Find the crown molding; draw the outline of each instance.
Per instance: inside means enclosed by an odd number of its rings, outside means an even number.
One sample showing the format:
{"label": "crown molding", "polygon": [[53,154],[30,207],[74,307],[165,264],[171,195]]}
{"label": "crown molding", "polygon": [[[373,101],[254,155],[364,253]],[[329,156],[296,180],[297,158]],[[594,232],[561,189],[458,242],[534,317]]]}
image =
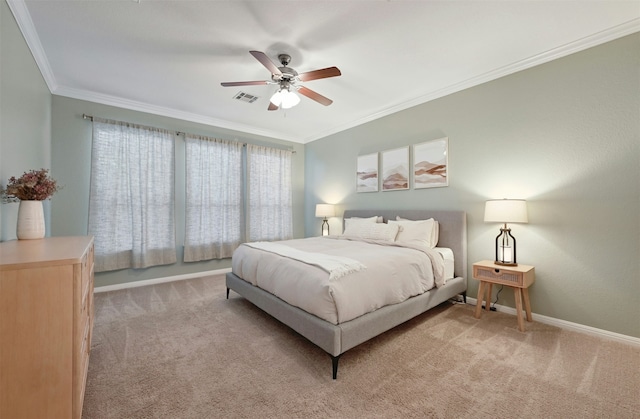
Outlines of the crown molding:
{"label": "crown molding", "polygon": [[619,25],[599,32],[531,57],[513,63],[438,90],[426,94],[409,101],[393,105],[361,119],[318,133],[312,137],[305,138],[304,143],[311,142],[325,137],[407,109],[490,81],[558,59],[584,50],[640,31],[640,17]]}
{"label": "crown molding", "polygon": [[61,86],[51,93],[60,96],[102,104],[135,111],[158,115],[220,128],[238,131],[243,133],[252,134],[297,143],[301,142],[297,139],[289,138],[279,132],[257,128],[250,125],[236,123],[192,113],[173,109],[105,94],[82,89],[77,89],[65,86]]}
{"label": "crown molding", "polygon": [[13,14],[19,28],[22,34],[49,89],[52,93],[56,90],[57,86],[56,80],[47,58],[24,0],[7,0],[8,5]]}
{"label": "crown molding", "polygon": [[6,0],[49,89],[52,94],[134,110],[218,127],[292,142],[305,144],[378,119],[439,98],[566,56],[640,31],[640,17],[539,54],[420,96],[412,100],[387,107],[365,117],[301,138],[292,138],[276,131],[260,129],[250,125],[242,124],[130,100],[85,90],[77,89],[58,85],[43,48],[24,0]]}

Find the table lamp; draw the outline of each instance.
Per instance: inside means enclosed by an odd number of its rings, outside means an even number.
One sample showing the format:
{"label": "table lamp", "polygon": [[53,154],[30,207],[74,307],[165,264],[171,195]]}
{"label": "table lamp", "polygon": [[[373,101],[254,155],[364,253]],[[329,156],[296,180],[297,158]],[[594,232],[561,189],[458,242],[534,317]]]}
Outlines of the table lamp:
{"label": "table lamp", "polygon": [[515,199],[500,199],[496,200],[486,200],[484,222],[493,222],[504,223],[504,227],[500,228],[500,234],[496,237],[495,248],[495,263],[499,265],[513,266],[517,266],[516,253],[516,240],[511,234],[511,229],[507,227],[507,223],[528,223],[527,209],[525,200]]}
{"label": "table lamp", "polygon": [[335,217],[335,210],[334,205],[328,204],[316,204],[316,210],[315,215],[318,219],[324,217],[322,224],[322,236],[329,236],[329,226],[327,217]]}

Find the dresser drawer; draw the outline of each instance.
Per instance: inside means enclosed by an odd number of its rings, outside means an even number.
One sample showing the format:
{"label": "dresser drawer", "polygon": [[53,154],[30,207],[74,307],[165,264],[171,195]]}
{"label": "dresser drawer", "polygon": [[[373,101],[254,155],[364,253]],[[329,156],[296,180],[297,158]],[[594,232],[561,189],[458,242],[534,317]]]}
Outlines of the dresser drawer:
{"label": "dresser drawer", "polygon": [[73,392],[72,396],[74,417],[80,418],[81,416],[88,369],[89,363],[89,349],[90,324],[88,320],[84,329],[82,343],[80,352],[75,355],[74,371],[75,375],[73,385]]}
{"label": "dresser drawer", "polygon": [[91,281],[89,277],[85,286],[84,284],[82,287],[81,307],[81,311],[85,312],[89,306],[90,304],[90,297],[92,292]]}
{"label": "dresser drawer", "polygon": [[80,352],[80,356],[82,357],[89,353],[90,347],[89,337],[90,335],[90,319],[87,317],[84,322],[83,326],[82,341]]}
{"label": "dresser drawer", "polygon": [[80,288],[82,297],[81,304],[84,306],[86,303],[86,296],[87,296],[90,283],[90,272],[91,267],[89,265],[90,262],[87,254],[82,260],[81,267],[81,283]]}

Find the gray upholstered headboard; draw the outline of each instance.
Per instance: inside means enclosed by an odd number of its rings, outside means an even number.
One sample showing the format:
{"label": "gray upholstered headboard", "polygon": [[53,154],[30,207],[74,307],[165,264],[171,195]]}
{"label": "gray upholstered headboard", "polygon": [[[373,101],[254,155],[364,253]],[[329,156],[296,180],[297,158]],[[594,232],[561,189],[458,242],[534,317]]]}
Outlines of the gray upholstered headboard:
{"label": "gray upholstered headboard", "polygon": [[454,273],[456,277],[467,278],[467,237],[466,212],[462,211],[426,210],[345,210],[343,218],[382,216],[386,222],[388,219],[395,220],[397,215],[405,219],[418,220],[433,218],[439,223],[439,237],[438,246],[452,249],[454,253]]}

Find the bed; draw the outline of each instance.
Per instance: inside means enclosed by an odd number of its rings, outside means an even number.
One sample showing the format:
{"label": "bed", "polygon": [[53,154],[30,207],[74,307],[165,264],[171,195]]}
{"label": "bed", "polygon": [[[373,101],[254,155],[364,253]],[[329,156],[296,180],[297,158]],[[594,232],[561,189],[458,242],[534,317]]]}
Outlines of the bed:
{"label": "bed", "polygon": [[467,244],[466,213],[461,211],[399,210],[345,210],[344,219],[382,216],[385,222],[400,217],[407,220],[425,220],[433,217],[438,223],[439,230],[437,247],[449,249],[453,252],[453,274],[444,284],[397,303],[389,304],[353,318],[346,317],[347,320],[325,319],[288,303],[282,299],[242,278],[237,268],[226,274],[227,299],[232,290],[295,331],[328,353],[332,361],[333,380],[337,378],[338,362],[342,354],[352,348],[460,294],[466,301]]}

